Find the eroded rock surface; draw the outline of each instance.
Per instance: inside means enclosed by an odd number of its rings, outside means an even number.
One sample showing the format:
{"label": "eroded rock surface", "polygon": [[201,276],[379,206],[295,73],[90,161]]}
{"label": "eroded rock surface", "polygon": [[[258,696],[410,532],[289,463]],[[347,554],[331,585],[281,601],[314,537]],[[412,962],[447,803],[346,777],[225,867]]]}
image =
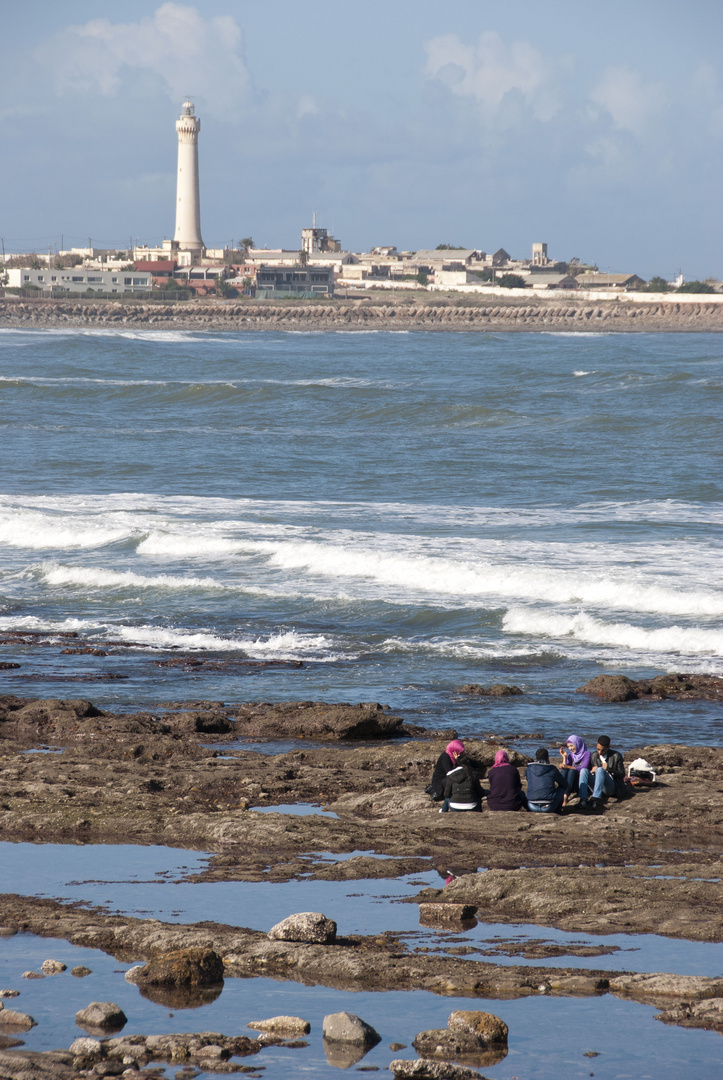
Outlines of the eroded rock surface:
{"label": "eroded rock surface", "polygon": [[293,914],[272,927],[268,934],[269,939],[274,940],[300,942],[311,944],[330,944],[336,940],[337,926],[335,921],[328,918],[321,913],[311,912]]}
{"label": "eroded rock surface", "polygon": [[[0,795],[4,839],[40,842],[157,843],[214,852],[208,867],[192,880],[284,881],[311,875],[321,879],[391,878],[432,868],[479,880],[467,894],[456,882],[443,892],[419,896],[420,902],[473,904],[478,920],[534,921],[567,929],[583,927],[601,932],[655,932],[701,940],[721,940],[716,880],[722,876],[723,798],[720,790],[723,750],[711,747],[643,746],[627,753],[627,761],[642,755],[654,765],[659,783],[621,802],[609,800],[603,814],[585,817],[575,808],[566,816],[496,813],[441,815],[423,791],[446,740],[433,738],[359,743],[333,742],[277,755],[252,752],[226,735],[198,730],[227,715],[221,702],[183,702],[177,712],[111,715],[84,700],[30,701],[8,695],[0,700]],[[501,745],[521,770],[528,758],[492,735],[488,741],[467,739],[469,753],[488,768]],[[317,816],[259,813],[254,808],[294,802],[319,804]],[[41,745],[62,748],[62,754],[24,754],[22,750]],[[367,853],[333,862],[318,852]],[[224,741],[223,757],[212,748],[215,741]]]}
{"label": "eroded rock surface", "polygon": [[370,1025],[354,1014],[344,1011],[326,1015],[323,1019],[322,1029],[324,1039],[333,1042],[340,1042],[358,1044],[365,1046],[374,1046],[380,1042],[381,1038],[376,1030]]}
{"label": "eroded rock surface", "polygon": [[648,679],[633,680],[623,675],[601,674],[577,689],[581,692],[593,694],[608,702],[624,702],[637,699],[660,700],[672,699],[685,701],[696,700],[723,701],[723,677],[714,675],[698,674],[688,675],[671,673]]}

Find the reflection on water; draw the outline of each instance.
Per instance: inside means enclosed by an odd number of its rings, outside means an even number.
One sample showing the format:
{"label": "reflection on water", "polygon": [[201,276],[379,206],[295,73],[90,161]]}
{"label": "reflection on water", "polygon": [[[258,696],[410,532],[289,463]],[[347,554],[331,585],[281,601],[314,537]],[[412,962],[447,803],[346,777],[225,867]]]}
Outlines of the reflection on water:
{"label": "reflection on water", "polygon": [[[183,924],[209,920],[264,931],[296,911],[321,911],[337,922],[340,934],[377,935],[386,931],[405,936],[410,948],[427,948],[444,953],[450,946],[471,947],[470,956],[503,964],[539,965],[547,962],[536,943],[541,940],[572,949],[567,955],[562,947],[550,963],[554,966],[717,976],[723,975],[723,944],[685,941],[654,935],[583,935],[530,924],[500,924],[481,921],[459,932],[420,927],[418,904],[404,902],[427,886],[441,886],[441,878],[435,870],[393,878],[344,881],[310,880],[283,882],[192,882],[185,879],[204,870],[209,854],[162,847],[87,845],[45,845],[0,843],[0,864],[11,891],[103,906],[110,912]],[[383,858],[365,850],[339,854],[319,851],[308,855],[324,862],[343,861],[359,856]],[[578,956],[577,949],[609,946],[612,950],[608,955]]]}
{"label": "reflection on water", "polygon": [[[326,1059],[321,1032],[325,1014],[349,1010],[377,1029],[382,1041],[365,1055],[363,1064],[384,1071],[393,1058],[416,1058],[411,1042],[419,1031],[446,1027],[450,1012],[459,1009],[483,1009],[500,1017],[509,1027],[509,1053],[501,1065],[485,1067],[485,1075],[502,1080],[517,1076],[530,1080],[550,1080],[552,1061],[556,1080],[578,1080],[592,1071],[586,1052],[598,1052],[593,1068],[598,1077],[653,1077],[657,1080],[680,1080],[681,1076],[694,1076],[696,1080],[720,1080],[720,1035],[659,1024],[654,1008],[608,996],[589,998],[551,998],[541,995],[510,1001],[437,996],[422,991],[350,992],[268,979],[227,979],[219,998],[190,1011],[150,1002],[123,978],[128,966],[100,952],[26,934],[0,939],[0,985],[22,991],[13,1006],[32,1015],[39,1024],[23,1037],[27,1049],[42,1050],[66,1047],[83,1032],[75,1025],[75,1013],[93,1001],[113,1001],[128,1015],[123,1035],[214,1031],[228,1035],[255,1034],[245,1026],[250,1021],[283,1014],[303,1017],[312,1024],[306,1049],[264,1048],[253,1064],[264,1065],[265,1080],[288,1080],[290,1074],[329,1078],[339,1075]],[[36,969],[49,957],[66,962],[69,971],[40,980],[22,980],[22,971]],[[82,979],[70,976],[71,967],[83,964],[93,973]],[[390,1051],[392,1042],[407,1045],[402,1051]]]}

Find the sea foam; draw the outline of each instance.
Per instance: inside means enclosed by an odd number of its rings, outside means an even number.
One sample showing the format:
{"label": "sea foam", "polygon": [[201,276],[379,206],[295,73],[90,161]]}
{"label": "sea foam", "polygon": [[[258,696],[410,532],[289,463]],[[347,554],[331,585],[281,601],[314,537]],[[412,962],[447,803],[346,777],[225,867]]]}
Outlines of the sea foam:
{"label": "sea foam", "polygon": [[183,577],[164,574],[151,576],[147,576],[128,571],[116,571],[90,567],[75,567],[52,564],[43,564],[40,569],[41,578],[49,585],[68,585],[88,589],[158,588],[180,590],[211,589],[225,589],[224,584],[209,577]]}
{"label": "sea foam", "polygon": [[617,647],[640,653],[675,654],[723,656],[723,630],[713,630],[681,627],[677,625],[660,628],[646,628],[623,622],[605,622],[583,612],[567,615],[552,612],[546,613],[523,608],[516,608],[508,610],[503,619],[502,626],[505,633],[533,635],[559,640],[569,637],[588,644]]}

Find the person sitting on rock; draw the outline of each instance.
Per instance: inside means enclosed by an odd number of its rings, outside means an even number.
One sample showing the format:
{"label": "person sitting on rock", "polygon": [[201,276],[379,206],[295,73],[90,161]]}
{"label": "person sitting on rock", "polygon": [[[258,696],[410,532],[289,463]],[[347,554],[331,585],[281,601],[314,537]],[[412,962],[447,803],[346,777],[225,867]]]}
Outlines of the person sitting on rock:
{"label": "person sitting on rock", "polygon": [[594,778],[593,792],[590,803],[591,808],[596,809],[600,806],[605,796],[616,794],[619,800],[624,797],[624,787],[625,775],[623,758],[620,753],[611,749],[611,741],[608,735],[602,735],[598,737],[596,750],[591,754],[591,766],[590,771]]}
{"label": "person sitting on rock", "polygon": [[568,805],[571,795],[577,790],[579,794],[581,807],[586,809],[588,805],[588,791],[591,755],[583,739],[575,735],[570,735],[567,740],[566,746],[560,749],[562,760],[560,770],[566,781],[566,791],[563,801],[563,807]]}
{"label": "person sitting on rock", "polygon": [[477,772],[465,752],[457,757],[455,767],[447,773],[444,790],[444,801],[440,812],[453,811],[481,811],[482,790]]}
{"label": "person sitting on rock", "polygon": [[550,763],[547,749],[543,747],[536,750],[535,761],[528,764],[526,771],[528,810],[535,812],[546,812],[555,813],[561,810],[566,790],[566,780],[556,766]]}
{"label": "person sitting on rock", "polygon": [[494,765],[490,769],[488,774],[489,790],[487,797],[487,805],[489,810],[496,811],[517,811],[527,808],[527,799],[523,791],[518,769],[510,764],[507,752],[503,750],[498,750],[495,755]]}
{"label": "person sitting on rock", "polygon": [[454,739],[446,746],[445,750],[439,757],[435,765],[431,782],[425,790],[435,802],[444,799],[444,790],[447,774],[455,768],[457,758],[466,752],[463,742],[458,739]]}

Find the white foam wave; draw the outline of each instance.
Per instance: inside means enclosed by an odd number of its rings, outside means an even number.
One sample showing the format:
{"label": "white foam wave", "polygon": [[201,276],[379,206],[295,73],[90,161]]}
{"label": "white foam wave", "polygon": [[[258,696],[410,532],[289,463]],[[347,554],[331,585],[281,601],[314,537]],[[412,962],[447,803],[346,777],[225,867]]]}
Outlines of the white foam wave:
{"label": "white foam wave", "polygon": [[202,556],[207,557],[221,557],[233,555],[239,552],[244,546],[242,541],[229,538],[210,535],[203,533],[162,533],[155,530],[138,544],[136,550],[138,554],[147,556],[184,557]]}
{"label": "white foam wave", "polygon": [[723,630],[713,630],[675,626],[660,628],[646,628],[622,622],[605,622],[583,612],[568,615],[542,612],[522,608],[508,610],[503,619],[503,631],[513,634],[527,634],[555,639],[570,637],[586,644],[617,647],[645,653],[723,656]]}
{"label": "white foam wave", "polygon": [[[475,661],[487,659],[524,658],[539,656],[543,650],[530,646],[511,646],[509,641],[483,641],[468,639],[408,639],[393,637],[383,641],[379,647],[383,652],[456,658],[468,661]],[[544,652],[549,655],[552,650],[546,648]]]}
{"label": "white foam wave", "polygon": [[375,585],[466,600],[483,598],[502,603],[512,600],[539,600],[566,605],[584,603],[601,607],[661,614],[717,616],[723,613],[723,593],[678,590],[658,585],[641,585],[623,575],[618,579],[610,575],[592,576],[578,570],[569,571],[536,565],[509,564],[479,561],[475,563],[448,558],[397,554],[355,546],[337,546],[323,543],[291,542],[281,545],[260,541],[258,550],[268,550],[270,564],[286,570],[300,570],[327,578],[366,579]]}
{"label": "white foam wave", "polygon": [[73,519],[70,515],[63,516],[13,510],[0,515],[0,543],[13,547],[35,550],[60,549],[86,549],[100,547],[127,539],[132,531],[127,526],[82,518]]}
{"label": "white foam wave", "polygon": [[574,377],[582,377],[588,375],[595,373],[592,371],[578,370],[574,370],[572,373]]}
{"label": "white foam wave", "polygon": [[284,630],[266,637],[238,636],[224,636],[208,630],[195,630],[145,625],[138,626],[122,625],[85,619],[70,618],[62,620],[52,620],[31,616],[5,616],[0,619],[0,631],[35,631],[51,635],[63,632],[74,631],[92,641],[93,637],[101,636],[104,640],[136,643],[145,648],[162,651],[167,649],[206,652],[239,652],[250,659],[264,659],[305,660],[322,663],[328,663],[354,658],[352,654],[322,634],[307,634],[293,630]]}
{"label": "white foam wave", "polygon": [[5,332],[22,336],[62,337],[121,338],[159,343],[166,342],[172,343],[195,342],[202,338],[204,342],[226,342],[226,338],[214,336],[204,331],[186,331],[178,330],[114,328],[63,327],[61,328],[5,328]]}
{"label": "white foam wave", "polygon": [[2,616],[0,620],[0,631],[8,632],[13,631],[32,631],[45,632],[49,634],[65,632],[80,632],[87,631],[92,632],[100,630],[104,624],[90,621],[85,619],[71,618],[56,620],[46,619],[34,616]]}
{"label": "white foam wave", "polygon": [[206,589],[225,589],[226,585],[209,577],[178,577],[166,574],[151,576],[146,576],[128,571],[117,571],[86,567],[72,567],[53,564],[43,564],[40,568],[41,577],[49,585],[68,585],[91,589],[116,588],[159,588],[179,590]]}
{"label": "white foam wave", "polygon": [[242,516],[264,517],[283,514],[289,518],[302,517],[306,520],[322,517],[326,528],[332,515],[368,520],[370,516],[396,524],[401,521],[408,527],[410,522],[444,526],[463,525],[476,530],[509,526],[538,527],[570,526],[592,523],[634,522],[668,524],[723,524],[723,508],[720,503],[699,504],[672,500],[628,501],[608,501],[571,506],[555,505],[535,507],[478,506],[470,504],[405,503],[306,499],[293,500],[188,496],[167,496],[138,492],[101,495],[73,494],[16,497],[0,494],[0,506],[10,510],[33,508],[49,512],[106,514],[124,511],[141,515],[162,513],[183,519],[217,517],[232,519]]}
{"label": "white foam wave", "polygon": [[322,662],[332,662],[347,657],[333,647],[333,643],[323,635],[306,634],[290,630],[271,635],[267,638],[257,637],[225,637],[209,631],[198,631],[148,626],[124,626],[110,629],[110,636],[116,636],[122,640],[138,642],[156,649],[178,648],[189,651],[242,652],[249,658],[272,659],[304,659]]}

